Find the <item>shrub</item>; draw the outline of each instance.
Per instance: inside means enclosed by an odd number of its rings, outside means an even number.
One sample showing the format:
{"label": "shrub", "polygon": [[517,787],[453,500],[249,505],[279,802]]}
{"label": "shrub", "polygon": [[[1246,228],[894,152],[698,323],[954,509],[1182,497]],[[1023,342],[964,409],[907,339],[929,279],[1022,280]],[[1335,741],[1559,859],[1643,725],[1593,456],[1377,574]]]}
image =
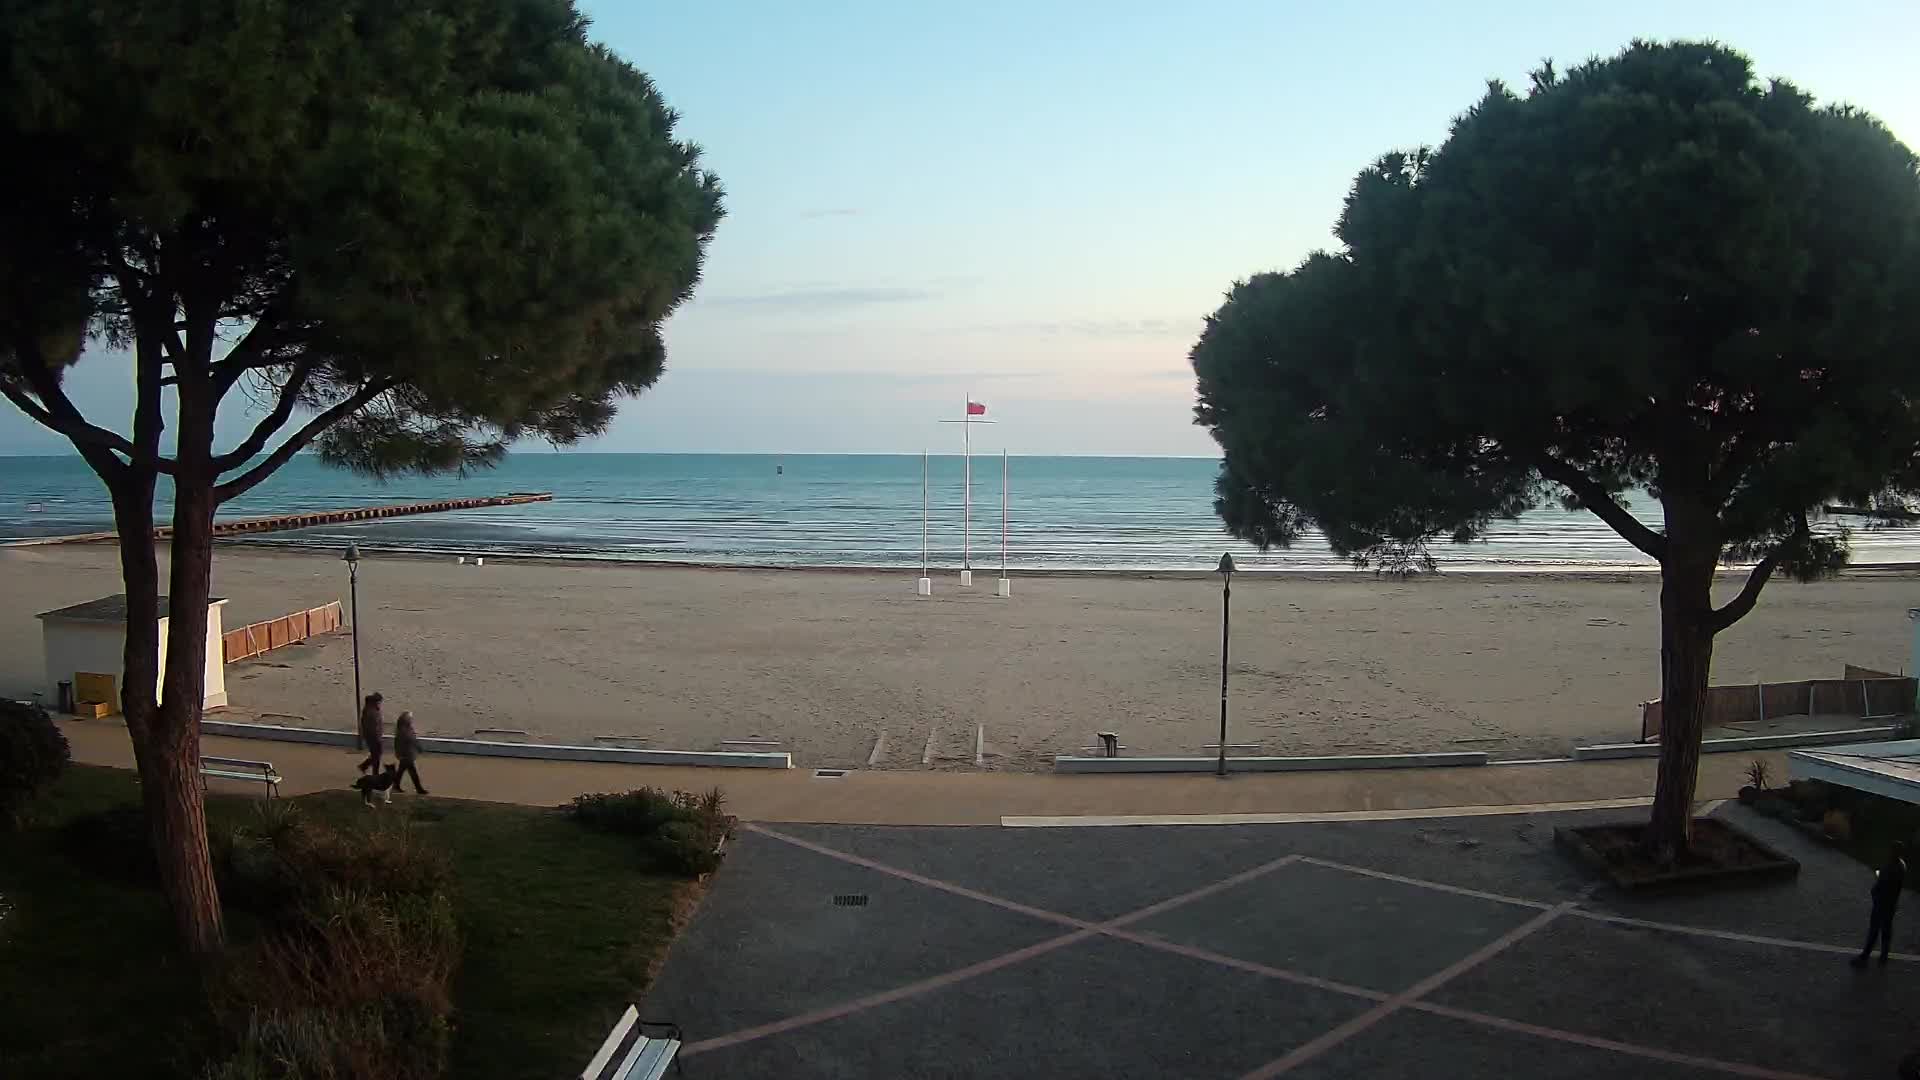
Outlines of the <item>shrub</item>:
{"label": "shrub", "polygon": [[1759,759],[1753,759],[1747,768],[1746,774],[1748,778],[1749,785],[1761,792],[1769,790],[1770,772],[1766,762]]}
{"label": "shrub", "polygon": [[670,821],[675,820],[679,809],[673,797],[658,789],[644,787],[621,793],[596,793],[577,796],[566,808],[568,815],[580,823],[602,831],[634,836],[650,836]]}
{"label": "shrub", "polygon": [[70,750],[67,740],[45,709],[37,704],[13,701],[0,701],[0,827],[17,827],[25,822],[27,807],[37,793],[61,774],[70,760]]}
{"label": "shrub", "polygon": [[659,869],[691,878],[717,869],[720,857],[716,849],[732,829],[735,820],[724,812],[724,796],[717,787],[699,795],[682,791],[668,793],[651,787],[616,794],[600,793],[577,796],[564,810],[571,818],[591,828],[637,838],[643,852]]}
{"label": "shrub", "polygon": [[262,801],[255,822],[230,830],[214,842],[214,857],[226,902],[270,917],[284,913],[304,899],[331,889],[398,897],[431,897],[443,893],[451,884],[451,867],[443,855],[421,843],[410,829],[346,832],[303,820],[293,806]]}
{"label": "shrub", "polygon": [[440,854],[422,845],[410,830],[351,832],[304,820],[296,812],[264,806],[257,821],[228,831],[216,844],[216,856],[229,902],[259,912],[272,928],[262,942],[238,955],[225,973],[222,1012],[236,1033],[235,1053],[206,1072],[207,1080],[433,1080],[446,1072],[450,1035],[450,984],[461,950],[448,892],[450,866]]}

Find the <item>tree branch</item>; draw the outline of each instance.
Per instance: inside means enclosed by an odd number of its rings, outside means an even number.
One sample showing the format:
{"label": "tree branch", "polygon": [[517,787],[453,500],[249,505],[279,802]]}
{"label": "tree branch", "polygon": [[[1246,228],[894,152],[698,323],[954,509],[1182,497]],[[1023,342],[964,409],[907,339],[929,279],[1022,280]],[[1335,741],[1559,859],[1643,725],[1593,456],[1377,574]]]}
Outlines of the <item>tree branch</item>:
{"label": "tree branch", "polygon": [[1546,454],[1538,454],[1534,462],[1536,469],[1547,479],[1560,484],[1574,494],[1586,508],[1600,518],[1636,548],[1655,559],[1664,560],[1668,546],[1666,537],[1640,522],[1613,498],[1612,494],[1577,468]]}
{"label": "tree branch", "polygon": [[1782,562],[1784,553],[1804,549],[1811,538],[1811,523],[1805,511],[1797,514],[1797,527],[1753,567],[1740,593],[1726,604],[1712,612],[1709,621],[1712,632],[1717,633],[1729,627],[1747,615],[1755,605],[1762,590]]}
{"label": "tree branch", "polygon": [[311,361],[302,360],[297,365],[285,384],[280,389],[278,398],[272,411],[258,423],[248,437],[229,453],[216,456],[211,464],[217,474],[245,464],[265,447],[270,438],[282,428],[291,416],[298,403],[299,395],[315,367]]}
{"label": "tree branch", "polygon": [[10,379],[0,379],[0,392],[36,422],[66,437],[84,452],[90,448],[118,453],[135,462],[169,474],[173,472],[172,462],[156,455],[148,456],[139,453],[133,443],[121,435],[88,422],[63,392],[58,381],[35,350],[15,348],[20,376],[32,391],[31,397]]}
{"label": "tree branch", "polygon": [[1749,613],[1755,605],[1763,588],[1778,567],[1780,557],[1777,551],[1764,558],[1754,566],[1740,592],[1728,603],[1712,612],[1709,618],[1710,632],[1717,633],[1729,627]]}
{"label": "tree branch", "polygon": [[245,336],[226,357],[212,365],[214,387],[221,396],[235,384],[246,371],[266,367],[279,366],[283,361],[263,359],[265,353],[279,343],[279,325],[271,321],[271,312],[254,323]]}
{"label": "tree branch", "polygon": [[216,506],[244,493],[266,479],[330,426],[361,408],[397,385],[398,380],[388,379],[369,383],[349,397],[335,404],[315,417],[278,447],[265,459],[232,480],[214,487],[213,495]]}

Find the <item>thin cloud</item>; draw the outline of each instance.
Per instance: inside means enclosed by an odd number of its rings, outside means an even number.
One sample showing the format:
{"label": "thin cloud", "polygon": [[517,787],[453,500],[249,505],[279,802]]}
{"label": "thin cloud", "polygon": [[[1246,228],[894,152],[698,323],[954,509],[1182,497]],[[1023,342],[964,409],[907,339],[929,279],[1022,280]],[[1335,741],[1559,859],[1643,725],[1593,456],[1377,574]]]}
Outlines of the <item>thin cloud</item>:
{"label": "thin cloud", "polygon": [[777,309],[809,309],[842,308],[868,305],[919,302],[938,298],[938,292],[922,288],[900,287],[833,287],[825,288],[793,289],[769,292],[702,297],[699,302],[712,305]]}
{"label": "thin cloud", "polygon": [[838,217],[849,217],[858,215],[862,212],[856,208],[818,208],[804,211],[799,214],[800,218],[804,220]]}
{"label": "thin cloud", "polygon": [[959,328],[954,332],[967,333],[1008,333],[1044,336],[1077,337],[1100,339],[1186,339],[1197,335],[1199,324],[1195,319],[1145,318],[1141,319],[1089,319],[1037,321],[995,324],[982,324]]}
{"label": "thin cloud", "polygon": [[1067,369],[1041,369],[1006,372],[956,371],[912,372],[880,370],[849,370],[799,371],[771,368],[691,366],[676,370],[674,377],[775,379],[811,381],[846,381],[870,384],[922,385],[972,381],[984,385],[999,383],[1050,379],[1075,374]]}

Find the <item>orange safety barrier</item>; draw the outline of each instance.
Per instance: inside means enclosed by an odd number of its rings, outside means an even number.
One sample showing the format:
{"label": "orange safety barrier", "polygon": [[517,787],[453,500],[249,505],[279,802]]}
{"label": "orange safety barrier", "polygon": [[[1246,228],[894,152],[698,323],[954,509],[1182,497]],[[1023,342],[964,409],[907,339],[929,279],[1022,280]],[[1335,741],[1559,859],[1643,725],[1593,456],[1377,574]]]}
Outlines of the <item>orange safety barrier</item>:
{"label": "orange safety barrier", "polygon": [[338,630],[343,624],[341,602],[335,602],[227,631],[222,640],[224,662],[231,663],[261,655],[269,651],[305,640],[313,636]]}

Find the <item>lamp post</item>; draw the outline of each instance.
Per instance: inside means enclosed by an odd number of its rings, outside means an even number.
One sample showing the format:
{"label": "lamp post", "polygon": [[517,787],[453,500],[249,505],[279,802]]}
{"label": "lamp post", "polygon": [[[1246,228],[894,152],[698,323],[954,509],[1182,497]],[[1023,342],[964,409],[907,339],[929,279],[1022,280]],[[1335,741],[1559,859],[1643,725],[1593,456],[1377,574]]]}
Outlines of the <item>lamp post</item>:
{"label": "lamp post", "polygon": [[1230,552],[1222,555],[1216,571],[1221,575],[1223,590],[1222,625],[1222,654],[1220,712],[1220,722],[1217,775],[1224,779],[1227,775],[1228,676],[1229,668],[1231,578],[1236,568]]}
{"label": "lamp post", "polygon": [[360,554],[356,544],[350,542],[342,558],[350,569],[351,626],[355,691],[353,717],[357,731],[362,705],[362,692],[359,653],[357,602],[357,570]]}

